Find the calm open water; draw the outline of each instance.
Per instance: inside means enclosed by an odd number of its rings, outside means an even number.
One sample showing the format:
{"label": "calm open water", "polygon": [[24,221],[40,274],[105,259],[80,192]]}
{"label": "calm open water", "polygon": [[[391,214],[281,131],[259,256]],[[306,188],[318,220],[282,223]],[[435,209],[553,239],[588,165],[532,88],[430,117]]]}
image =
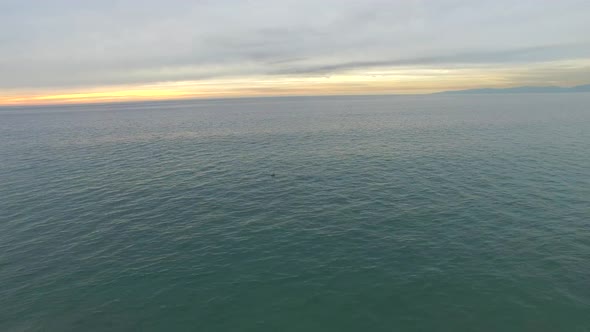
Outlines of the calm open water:
{"label": "calm open water", "polygon": [[555,94],[551,95],[433,96],[288,98],[0,109],[0,331],[504,331],[590,331],[590,94]]}

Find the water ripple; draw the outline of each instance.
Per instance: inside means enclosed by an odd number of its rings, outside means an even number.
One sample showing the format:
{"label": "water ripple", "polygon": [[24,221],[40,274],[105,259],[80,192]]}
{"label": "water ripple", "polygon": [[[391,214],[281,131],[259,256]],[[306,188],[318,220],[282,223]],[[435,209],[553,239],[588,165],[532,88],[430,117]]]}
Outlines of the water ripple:
{"label": "water ripple", "polygon": [[320,331],[394,330],[409,331],[589,331],[590,240],[590,159],[586,150],[590,140],[590,116],[587,95],[568,96],[504,96],[488,99],[484,96],[374,97],[202,102],[125,106],[89,106],[85,109],[44,109],[0,113],[0,331],[151,331],[170,330],[237,331]]}

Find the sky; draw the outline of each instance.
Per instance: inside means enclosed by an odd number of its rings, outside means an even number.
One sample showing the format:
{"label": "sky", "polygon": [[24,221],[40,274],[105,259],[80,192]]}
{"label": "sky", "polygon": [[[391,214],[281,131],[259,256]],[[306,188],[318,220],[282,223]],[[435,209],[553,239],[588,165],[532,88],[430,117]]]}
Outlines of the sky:
{"label": "sky", "polygon": [[0,105],[168,99],[300,95],[379,94],[413,94],[472,88],[551,85],[568,86],[590,83],[590,0],[358,0],[164,0],[0,0]]}

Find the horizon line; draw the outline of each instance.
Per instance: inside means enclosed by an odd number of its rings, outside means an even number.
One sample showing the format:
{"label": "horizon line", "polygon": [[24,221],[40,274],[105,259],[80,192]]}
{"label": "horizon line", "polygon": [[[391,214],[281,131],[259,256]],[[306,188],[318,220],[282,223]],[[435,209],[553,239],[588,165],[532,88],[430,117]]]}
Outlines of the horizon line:
{"label": "horizon line", "polygon": [[[211,101],[234,100],[264,99],[285,98],[307,98],[330,97],[359,97],[382,96],[419,96],[442,95],[449,93],[449,95],[465,92],[484,90],[498,91],[522,88],[549,88],[568,89],[590,85],[590,83],[569,86],[551,85],[520,85],[505,87],[477,87],[466,89],[460,89],[442,90],[433,92],[415,93],[347,93],[321,94],[286,94],[243,96],[207,96],[201,97],[193,95],[185,97],[171,98],[159,98],[131,99],[115,98],[107,100],[103,100],[99,99],[83,101],[67,101],[43,103],[35,103],[21,102],[0,104],[0,109],[5,108],[47,107],[81,106],[92,105],[98,106],[103,105],[131,104],[136,103],[160,103],[186,101]],[[576,91],[563,91],[563,93],[576,93]],[[534,94],[539,92],[530,92]]]}

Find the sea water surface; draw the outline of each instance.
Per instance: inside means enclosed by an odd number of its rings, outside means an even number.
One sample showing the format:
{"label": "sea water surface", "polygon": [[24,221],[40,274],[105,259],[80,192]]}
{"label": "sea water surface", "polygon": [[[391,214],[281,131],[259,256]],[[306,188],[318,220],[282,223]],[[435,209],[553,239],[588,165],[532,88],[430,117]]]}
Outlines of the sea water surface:
{"label": "sea water surface", "polygon": [[0,108],[0,331],[504,331],[590,331],[590,94],[519,95],[318,97],[185,101],[78,106]]}

